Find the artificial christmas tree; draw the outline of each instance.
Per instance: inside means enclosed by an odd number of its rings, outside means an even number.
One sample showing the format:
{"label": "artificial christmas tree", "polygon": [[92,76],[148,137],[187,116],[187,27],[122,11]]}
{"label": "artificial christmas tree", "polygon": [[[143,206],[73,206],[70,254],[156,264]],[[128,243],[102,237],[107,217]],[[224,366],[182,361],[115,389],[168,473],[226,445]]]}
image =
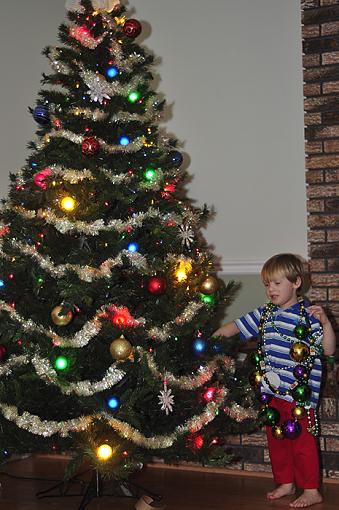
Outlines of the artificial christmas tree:
{"label": "artificial christmas tree", "polygon": [[213,271],[213,257],[199,231],[209,215],[207,210],[193,207],[182,189],[186,174],[182,168],[183,158],[176,140],[166,138],[159,130],[159,120],[164,104],[151,89],[153,56],[134,42],[142,28],[139,22],[124,15],[125,9],[117,0],[67,1],[69,24],[61,25],[59,35],[62,46],[44,49],[54,72],[44,76],[37,106],[30,111],[39,128],[26,165],[14,176],[1,212],[0,282],[1,288],[0,315],[0,419],[2,431],[0,443],[2,453],[71,450],[78,463],[87,457],[101,473],[126,476],[142,461],[156,455],[168,460],[188,459],[224,463],[227,458],[221,446],[224,434],[251,429],[254,415],[250,390],[237,371],[236,348],[231,341],[222,342],[208,337],[215,328],[216,312],[232,291],[232,283],[225,287]]}

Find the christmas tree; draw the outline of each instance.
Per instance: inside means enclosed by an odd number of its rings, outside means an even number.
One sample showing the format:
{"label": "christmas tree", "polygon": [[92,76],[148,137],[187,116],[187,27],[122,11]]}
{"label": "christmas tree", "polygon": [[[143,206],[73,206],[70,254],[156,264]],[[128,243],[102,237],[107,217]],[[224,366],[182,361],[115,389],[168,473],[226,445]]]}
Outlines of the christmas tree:
{"label": "christmas tree", "polygon": [[158,126],[164,106],[151,87],[153,56],[135,42],[142,29],[140,22],[128,17],[118,0],[67,1],[69,23],[59,26],[60,47],[46,47],[44,53],[50,61],[52,73],[43,77],[36,106],[30,110],[38,125],[36,141],[29,143],[30,154],[24,167],[11,178],[10,190],[1,210],[0,282],[1,290],[0,313],[0,418],[1,428],[0,451],[5,455],[15,452],[73,451],[78,463],[87,457],[100,472],[124,476],[146,459],[158,455],[166,460],[195,459],[204,462],[224,462],[228,459],[222,447],[224,434],[252,427],[251,395],[237,370],[236,345],[209,338],[216,325],[216,313],[232,292],[232,283],[226,286],[215,275],[213,256],[201,234],[201,228],[208,218],[208,209],[193,207],[184,190],[186,175],[177,141],[165,136]]}

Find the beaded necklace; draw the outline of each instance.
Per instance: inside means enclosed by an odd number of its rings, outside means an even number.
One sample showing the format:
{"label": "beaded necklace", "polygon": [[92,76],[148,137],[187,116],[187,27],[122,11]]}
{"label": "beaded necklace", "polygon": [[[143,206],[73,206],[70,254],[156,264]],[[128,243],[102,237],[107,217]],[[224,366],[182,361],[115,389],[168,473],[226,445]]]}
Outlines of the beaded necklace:
{"label": "beaded necklace", "polygon": [[[322,354],[322,347],[316,345],[316,341],[322,334],[322,328],[318,333],[313,334],[308,314],[303,300],[299,300],[300,314],[298,323],[293,331],[295,339],[286,336],[275,324],[274,315],[278,308],[270,302],[266,304],[260,317],[259,330],[260,341],[257,350],[251,357],[256,369],[249,378],[253,386],[260,387],[264,381],[273,394],[265,393],[260,393],[259,399],[263,406],[259,414],[259,419],[268,425],[272,426],[272,433],[275,438],[280,439],[286,438],[293,439],[299,436],[301,432],[301,426],[299,420],[307,414],[308,422],[307,430],[314,435],[319,435],[319,426],[316,411],[314,409],[314,420],[312,424],[311,409],[309,400],[311,396],[311,388],[307,383],[316,358]],[[295,381],[289,388],[283,391],[279,390],[280,379],[276,372],[291,369],[291,364],[277,368],[273,367],[270,362],[270,358],[267,353],[266,336],[266,329],[269,322],[272,326],[275,332],[282,338],[292,344],[290,350],[290,358],[295,364],[293,370]],[[280,413],[274,408],[268,406],[274,395],[281,396],[291,396],[296,403],[291,412],[293,418],[280,425]]]}

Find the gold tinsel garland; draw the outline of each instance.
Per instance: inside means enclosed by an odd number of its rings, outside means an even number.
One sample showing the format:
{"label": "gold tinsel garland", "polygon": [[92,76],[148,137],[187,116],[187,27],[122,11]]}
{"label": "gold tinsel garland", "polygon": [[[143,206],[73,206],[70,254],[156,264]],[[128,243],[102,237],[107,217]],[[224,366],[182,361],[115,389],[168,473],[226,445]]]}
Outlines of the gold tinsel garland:
{"label": "gold tinsel garland", "polygon": [[48,223],[53,225],[58,231],[64,234],[68,232],[75,232],[84,233],[88,235],[96,236],[102,231],[116,230],[120,233],[126,231],[130,228],[135,228],[142,227],[144,220],[151,218],[159,218],[162,222],[166,223],[170,221],[176,224],[182,219],[177,215],[169,213],[162,215],[159,209],[151,208],[146,212],[135,213],[131,218],[125,221],[120,220],[111,220],[106,225],[103,219],[99,219],[91,223],[83,221],[72,221],[65,217],[59,217],[52,211],[48,209],[40,209],[37,211],[27,209],[21,206],[11,205],[8,200],[5,206],[8,210],[12,210],[21,216],[27,219],[42,218]]}
{"label": "gold tinsel garland", "polygon": [[[115,306],[113,302],[101,307],[96,313],[92,319],[86,322],[82,328],[72,337],[61,337],[51,330],[38,325],[32,319],[26,319],[21,316],[9,305],[0,299],[0,311],[6,312],[17,322],[21,325],[24,331],[35,332],[43,334],[52,339],[53,344],[62,347],[66,347],[81,348],[87,345],[94,337],[98,335],[102,327],[100,319],[111,306]],[[186,306],[183,313],[173,321],[171,321],[164,326],[163,329],[157,328],[152,328],[146,332],[148,337],[152,338],[159,341],[164,341],[171,336],[170,331],[171,327],[178,319],[182,325],[185,322],[189,322],[198,311],[204,304],[192,302]],[[142,317],[134,320],[139,326],[146,327],[146,319]]]}
{"label": "gold tinsel garland", "polygon": [[168,386],[176,387],[187,390],[192,390],[200,387],[210,380],[221,363],[229,372],[234,372],[235,364],[231,357],[227,356],[218,355],[205,366],[204,366],[198,370],[198,374],[194,376],[183,376],[177,377],[172,373],[167,371],[163,373],[159,370],[152,355],[140,347],[136,348],[140,354],[146,358],[148,367],[153,375],[162,381],[166,380]]}
{"label": "gold tinsel garland", "polygon": [[[126,146],[120,145],[114,145],[108,143],[102,139],[96,138],[100,145],[100,149],[101,149],[110,154],[125,153],[132,153],[137,152],[143,148],[146,141],[145,136],[141,136],[136,138]],[[80,146],[87,137],[88,136],[82,135],[78,135],[68,130],[51,130],[41,141],[36,144],[38,150],[43,149],[49,142],[50,138],[63,138],[68,140]]]}
{"label": "gold tinsel garland", "polygon": [[[148,267],[146,258],[142,255],[136,252],[131,252],[127,250],[123,250],[117,257],[107,259],[97,268],[89,266],[83,266],[69,263],[65,264],[55,265],[49,256],[45,256],[39,253],[35,246],[28,245],[20,241],[13,240],[8,240],[15,249],[16,249],[22,254],[27,255],[35,259],[41,268],[50,274],[53,278],[63,278],[69,270],[77,274],[80,279],[87,282],[91,282],[97,279],[111,277],[113,267],[124,266],[123,256],[129,259],[131,265],[141,270],[146,274],[150,274],[152,270]],[[0,256],[4,258],[10,258],[4,252],[3,253],[0,246]]]}
{"label": "gold tinsel garland", "polygon": [[40,379],[48,383],[59,387],[60,391],[65,395],[69,395],[73,393],[79,396],[90,396],[96,393],[103,391],[112,387],[123,379],[126,374],[123,371],[116,368],[117,363],[115,362],[108,368],[102,380],[93,382],[86,380],[73,383],[60,382],[57,373],[52,366],[49,359],[45,358],[41,358],[37,353],[32,358],[28,355],[12,356],[5,362],[0,365],[0,376],[6,376],[12,373],[13,367],[21,366],[25,364],[31,363]]}

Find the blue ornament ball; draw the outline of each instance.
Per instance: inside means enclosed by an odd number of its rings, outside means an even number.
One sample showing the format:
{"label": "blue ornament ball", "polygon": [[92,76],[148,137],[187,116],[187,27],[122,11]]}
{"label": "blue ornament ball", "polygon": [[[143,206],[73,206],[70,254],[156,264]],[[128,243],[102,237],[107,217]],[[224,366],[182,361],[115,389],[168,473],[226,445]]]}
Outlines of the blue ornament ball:
{"label": "blue ornament ball", "polygon": [[50,120],[48,107],[41,105],[38,106],[37,105],[33,111],[33,117],[35,121],[39,124],[44,125],[48,124]]}
{"label": "blue ornament ball", "polygon": [[199,337],[193,341],[193,351],[197,354],[201,354],[205,352],[207,345],[206,339]]}
{"label": "blue ornament ball", "polygon": [[174,150],[170,152],[169,156],[171,161],[174,165],[178,167],[181,166],[182,162],[183,162],[183,158],[182,154],[178,151],[176,150]]}

